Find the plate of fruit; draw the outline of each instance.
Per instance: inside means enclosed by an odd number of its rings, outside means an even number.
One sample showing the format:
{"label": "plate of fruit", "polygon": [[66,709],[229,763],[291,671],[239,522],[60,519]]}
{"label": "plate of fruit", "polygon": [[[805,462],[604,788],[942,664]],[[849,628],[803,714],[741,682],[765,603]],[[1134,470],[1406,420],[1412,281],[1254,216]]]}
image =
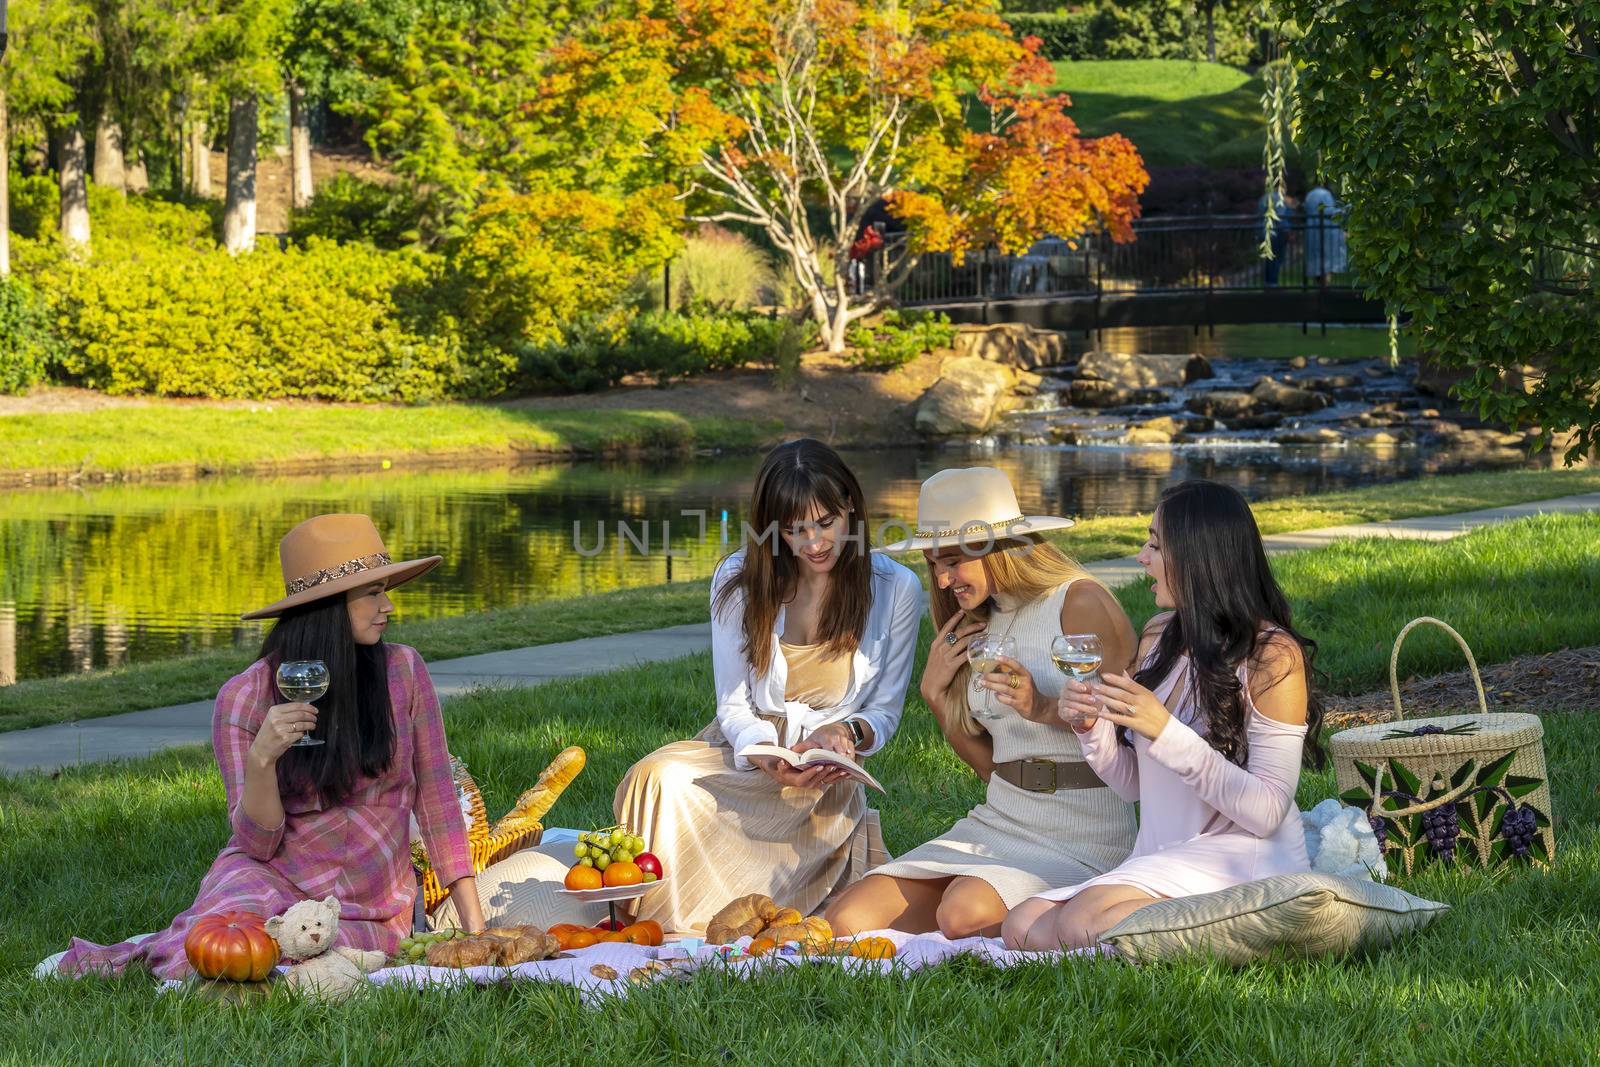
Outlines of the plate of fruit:
{"label": "plate of fruit", "polygon": [[665,881],[665,872],[660,860],[648,850],[648,843],[622,824],[599,830],[581,833],[574,849],[575,861],[565,878],[563,892],[586,901],[609,902],[636,898]]}

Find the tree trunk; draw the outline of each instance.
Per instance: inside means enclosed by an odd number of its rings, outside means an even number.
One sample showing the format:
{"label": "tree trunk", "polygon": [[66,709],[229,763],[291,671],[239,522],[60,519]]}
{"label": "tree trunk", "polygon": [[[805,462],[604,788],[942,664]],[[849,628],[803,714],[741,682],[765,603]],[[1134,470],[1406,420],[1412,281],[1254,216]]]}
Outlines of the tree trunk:
{"label": "tree trunk", "polygon": [[127,192],[142,194],[149,192],[149,180],[146,165],[141,152],[136,152],[126,166],[126,178],[125,185]]}
{"label": "tree trunk", "polygon": [[227,182],[223,231],[225,248],[231,255],[253,249],[256,236],[256,180],[258,121],[258,101],[253,93],[233,97],[230,101],[227,152]]}
{"label": "tree trunk", "polygon": [[6,95],[4,84],[0,82],[0,279],[10,274],[9,243],[9,193],[8,189],[9,171],[8,122]]}
{"label": "tree trunk", "polygon": [[1207,53],[1208,61],[1213,63],[1217,61],[1214,8],[1208,5],[1206,12],[1207,46]]}
{"label": "tree trunk", "polygon": [[121,129],[111,114],[109,104],[103,104],[97,121],[93,165],[93,176],[95,185],[120,191],[126,190],[126,167]]}
{"label": "tree trunk", "polygon": [[87,192],[87,146],[81,127],[75,120],[70,126],[56,128],[53,133],[60,190],[60,233],[63,243],[69,248],[87,249],[90,241],[90,222]]}
{"label": "tree trunk", "polygon": [[210,140],[206,122],[203,118],[197,118],[191,128],[190,145],[192,170],[191,191],[198,197],[208,197],[212,196],[210,160]]}
{"label": "tree trunk", "polygon": [[291,203],[293,208],[298,210],[308,207],[314,193],[311,166],[311,151],[309,123],[306,106],[304,89],[291,79],[288,86],[291,128]]}

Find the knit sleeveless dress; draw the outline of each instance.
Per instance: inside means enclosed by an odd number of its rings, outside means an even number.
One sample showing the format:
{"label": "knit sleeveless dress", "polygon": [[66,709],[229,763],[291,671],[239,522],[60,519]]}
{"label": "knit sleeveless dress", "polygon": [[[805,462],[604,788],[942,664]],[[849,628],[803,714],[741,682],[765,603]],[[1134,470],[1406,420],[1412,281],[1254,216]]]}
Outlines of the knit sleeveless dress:
{"label": "knit sleeveless dress", "polygon": [[[985,799],[946,833],[873,870],[871,874],[912,879],[970,876],[987,881],[1009,908],[1053,887],[1078,883],[1113,868],[1127,856],[1136,835],[1133,808],[1108,788],[1065,789],[1052,793],[1026,791],[993,775]],[[1070,582],[1030,602],[1019,603],[998,593],[988,632],[1015,637],[1018,659],[1028,670],[1039,693],[1058,698],[1064,678],[1050,659],[1050,641],[1061,633],[1061,610]],[[1025,758],[1042,758],[1064,763],[1084,761],[1076,734],[1065,724],[1036,723],[1021,716],[986,692],[971,699],[1002,717],[979,722],[991,733],[996,763]]]}

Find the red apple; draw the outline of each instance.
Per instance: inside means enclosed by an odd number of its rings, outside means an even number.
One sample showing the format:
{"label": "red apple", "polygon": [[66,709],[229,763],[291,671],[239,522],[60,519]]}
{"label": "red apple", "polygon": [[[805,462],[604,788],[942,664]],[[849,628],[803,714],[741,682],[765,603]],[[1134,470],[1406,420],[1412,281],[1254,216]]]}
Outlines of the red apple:
{"label": "red apple", "polygon": [[605,919],[596,923],[593,929],[611,931],[619,931],[625,928],[626,924],[620,920],[609,919]]}
{"label": "red apple", "polygon": [[653,853],[645,852],[635,857],[634,862],[643,873],[655,875],[658,880],[662,877],[663,871],[661,862]]}

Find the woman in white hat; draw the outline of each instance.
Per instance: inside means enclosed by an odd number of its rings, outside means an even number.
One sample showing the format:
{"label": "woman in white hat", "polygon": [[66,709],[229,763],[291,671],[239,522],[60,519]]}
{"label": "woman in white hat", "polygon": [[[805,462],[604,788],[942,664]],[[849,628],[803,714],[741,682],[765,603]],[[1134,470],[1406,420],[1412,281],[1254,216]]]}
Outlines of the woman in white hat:
{"label": "woman in white hat", "polygon": [[698,934],[719,909],[741,895],[760,893],[808,915],[839,889],[859,878],[883,850],[862,786],[837,768],[796,769],[775,755],[741,756],[751,744],[781,745],[797,752],[823,747],[855,758],[872,754],[887,744],[897,728],[911,674],[922,611],[922,585],[911,570],[870,549],[865,499],[856,477],[833,450],[813,439],[782,444],[767,456],[755,482],[746,544],[720,564],[711,582],[712,652],[717,717],[695,739],[667,744],[632,766],[613,798],[616,818],[643,836],[669,866],[667,884],[641,898],[637,917],[657,920],[668,933]]}
{"label": "woman in white hat", "polygon": [[[954,751],[987,783],[986,799],[944,834],[872,872],[839,898],[827,915],[836,932],[848,933],[887,928],[957,937],[997,934],[1008,910],[1047,887],[1073,884],[1115,867],[1132,848],[1135,827],[1132,810],[1085,765],[1075,732],[1059,718],[1057,705],[1063,678],[1051,660],[1051,641],[1063,634],[1097,634],[1107,670],[1123,670],[1135,651],[1134,631],[1123,609],[1103,586],[1040,535],[1073,525],[1069,518],[1022,515],[1009,480],[1001,470],[982,467],[941,471],[922,483],[916,535],[884,550],[922,550],[929,569],[932,616],[938,629],[919,688]],[[967,659],[968,644],[985,633],[1014,639],[1016,656],[1000,658],[997,670],[974,681]]]}
{"label": "woman in white hat", "polygon": [[[439,704],[424,662],[414,649],[382,640],[393,604],[388,591],[436,567],[441,556],[394,563],[367,515],[319,515],[289,530],[279,548],[287,595],[243,618],[278,618],[254,664],[220,688],[212,727],[215,753],[225,788],[231,838],[202,881],[195,904],[150,939],[104,947],[75,939],[59,966],[62,973],[115,972],[139,962],[164,979],[191,973],[182,944],[193,922],[209,913],[237,910],[272,917],[300,900],[336,896],[340,902],[339,945],[392,954],[412,928],[417,883],[410,859],[410,823],[414,814],[440,882],[449,887],[462,926],[475,931],[483,926],[462,810],[453,784]],[[328,689],[315,705],[284,698],[275,676],[280,663],[315,660],[327,665]]]}

